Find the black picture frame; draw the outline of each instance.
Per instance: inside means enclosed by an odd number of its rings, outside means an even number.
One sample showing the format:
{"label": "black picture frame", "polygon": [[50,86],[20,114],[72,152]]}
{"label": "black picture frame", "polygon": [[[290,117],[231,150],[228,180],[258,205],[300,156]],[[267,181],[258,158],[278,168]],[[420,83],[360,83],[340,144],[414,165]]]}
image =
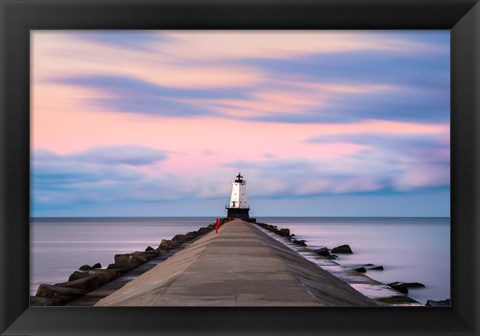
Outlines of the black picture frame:
{"label": "black picture frame", "polygon": [[[389,0],[243,1],[207,1],[106,0],[94,1],[0,0],[1,48],[1,75],[0,226],[0,331],[1,335],[158,335],[168,334],[197,335],[233,334],[238,335],[348,335],[390,335],[479,335],[479,219],[480,213],[479,188],[480,42],[480,4],[472,0]],[[29,32],[33,29],[451,29],[451,188],[452,250],[451,282],[452,286],[452,307],[448,308],[259,308],[208,308],[122,307],[104,308],[63,307],[29,307],[29,170],[30,158],[29,83]]]}

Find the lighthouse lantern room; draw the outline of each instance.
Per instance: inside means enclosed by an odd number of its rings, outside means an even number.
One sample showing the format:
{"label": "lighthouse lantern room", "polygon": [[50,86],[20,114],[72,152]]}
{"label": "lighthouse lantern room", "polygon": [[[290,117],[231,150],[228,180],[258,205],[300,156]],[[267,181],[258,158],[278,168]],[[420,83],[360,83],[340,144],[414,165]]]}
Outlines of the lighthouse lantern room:
{"label": "lighthouse lantern room", "polygon": [[247,201],[246,182],[243,178],[243,176],[239,173],[236,177],[232,184],[232,190],[230,202],[228,206],[226,207],[228,211],[227,217],[232,218],[236,218],[249,219],[249,207]]}

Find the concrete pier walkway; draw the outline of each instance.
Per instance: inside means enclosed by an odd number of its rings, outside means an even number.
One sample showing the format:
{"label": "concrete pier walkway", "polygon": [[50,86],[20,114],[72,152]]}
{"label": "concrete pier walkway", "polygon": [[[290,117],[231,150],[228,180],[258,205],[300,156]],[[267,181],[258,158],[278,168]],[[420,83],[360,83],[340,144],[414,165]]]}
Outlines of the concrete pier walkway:
{"label": "concrete pier walkway", "polygon": [[99,301],[96,306],[376,306],[377,304],[328,272],[322,269],[258,229],[252,224],[238,219],[222,226],[217,234],[212,232],[194,242],[165,261],[127,284],[119,290]]}

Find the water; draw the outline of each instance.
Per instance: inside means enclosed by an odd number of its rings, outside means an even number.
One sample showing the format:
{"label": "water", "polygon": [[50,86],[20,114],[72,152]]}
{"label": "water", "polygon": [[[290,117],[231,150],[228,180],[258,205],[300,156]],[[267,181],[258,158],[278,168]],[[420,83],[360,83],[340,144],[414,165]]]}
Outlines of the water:
{"label": "water", "polygon": [[[309,247],[314,248],[325,246],[331,248],[344,244],[350,244],[354,255],[339,255],[337,262],[346,266],[370,263],[384,266],[385,271],[368,271],[366,275],[383,283],[398,281],[424,283],[426,288],[410,290],[409,295],[420,302],[425,303],[427,299],[442,300],[450,297],[450,222],[448,218],[315,218],[260,217],[259,221],[291,229],[298,239],[305,239]],[[112,262],[115,254],[143,250],[149,245],[156,248],[162,239],[170,239],[176,234],[186,233],[212,223],[216,220],[212,217],[177,217],[173,218],[83,218],[55,219],[43,218],[33,219],[31,225],[31,294],[34,295],[40,283],[52,284],[66,281],[69,275],[81,265],[99,262],[105,267]]]}
{"label": "water", "polygon": [[390,283],[395,281],[423,283],[426,287],[419,289],[409,289],[409,296],[424,304],[428,299],[439,300],[450,298],[450,222],[449,218],[286,218],[264,217],[257,220],[283,228],[290,228],[291,232],[295,234],[297,239],[306,239],[309,248],[317,248],[325,246],[331,248],[345,244],[349,244],[354,253],[352,255],[338,254],[337,262],[345,266],[368,264],[380,265],[384,266],[384,271],[367,271],[366,275],[383,283]]}
{"label": "water", "polygon": [[104,268],[114,261],[114,254],[129,253],[135,251],[143,251],[147,246],[158,247],[162,239],[171,239],[174,235],[186,233],[215,222],[215,218],[206,217],[188,218],[177,217],[173,218],[163,218],[37,218],[31,220],[31,256],[30,260],[31,264],[30,293],[34,295],[39,285],[44,283],[51,284],[67,281],[70,274],[82,265],[87,264],[91,265],[100,262]]}

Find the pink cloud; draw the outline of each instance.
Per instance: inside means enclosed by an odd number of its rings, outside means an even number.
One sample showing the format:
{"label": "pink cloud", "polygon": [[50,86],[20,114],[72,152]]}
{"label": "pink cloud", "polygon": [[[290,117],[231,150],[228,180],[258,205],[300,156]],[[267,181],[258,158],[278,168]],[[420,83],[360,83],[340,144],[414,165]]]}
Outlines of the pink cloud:
{"label": "pink cloud", "polygon": [[[232,59],[269,58],[293,58],[322,53],[367,51],[379,51],[401,53],[432,52],[436,48],[399,37],[394,38],[390,35],[370,34],[363,32],[305,31],[300,33],[296,31],[226,32],[211,31],[203,32],[182,32],[158,31],[159,36],[164,37],[158,42],[144,42],[149,53],[141,49],[129,48],[76,38],[76,33],[71,31],[37,31],[32,34],[33,76],[39,80],[69,76],[73,77],[87,74],[125,76],[157,85],[180,88],[207,88],[246,87],[260,83],[268,77],[259,67],[227,63]],[[335,86],[330,84],[323,89],[339,92],[358,92],[360,87]]]}
{"label": "pink cloud", "polygon": [[[313,54],[341,52],[351,52],[364,50],[403,53],[420,52],[429,53],[433,50],[422,44],[400,37],[392,38],[392,35],[371,34],[355,31],[301,31],[267,31],[235,32],[204,31],[195,33],[187,32],[168,32],[171,43],[167,43],[168,56],[177,58],[195,60],[212,60],[258,58],[290,58],[306,56]],[[165,46],[161,45],[153,46],[159,52],[165,50]]]}
{"label": "pink cloud", "polygon": [[[56,78],[83,76],[91,74],[100,75],[126,76],[157,85],[181,88],[209,88],[242,87],[248,86],[258,83],[263,77],[262,71],[256,68],[243,65],[236,66],[218,63],[209,65],[208,64],[182,63],[175,57],[165,57],[163,52],[156,53],[152,52],[147,53],[142,50],[128,49],[116,46],[75,39],[75,33],[51,32],[40,31],[33,33],[32,49],[33,61],[32,65],[34,82],[38,83],[45,80]],[[197,50],[191,49],[189,53],[195,54]]]}
{"label": "pink cloud", "polygon": [[421,187],[434,187],[440,185],[449,185],[450,179],[450,167],[441,165],[427,164],[419,164],[407,168],[395,182],[396,187],[400,190],[409,190]]}
{"label": "pink cloud", "polygon": [[338,99],[340,95],[365,94],[380,94],[388,91],[399,90],[403,90],[401,88],[391,85],[358,83],[358,84],[345,83],[343,84],[321,83],[314,83],[306,81],[301,78],[290,78],[290,80],[274,80],[266,87],[279,86],[279,88],[274,89],[270,88],[260,87],[246,99],[231,99],[227,98],[207,99],[195,99],[191,98],[177,99],[177,101],[189,103],[195,106],[200,106],[216,112],[225,116],[243,118],[248,118],[287,113],[318,113],[323,110],[327,112],[329,108],[332,108],[331,100]]}

